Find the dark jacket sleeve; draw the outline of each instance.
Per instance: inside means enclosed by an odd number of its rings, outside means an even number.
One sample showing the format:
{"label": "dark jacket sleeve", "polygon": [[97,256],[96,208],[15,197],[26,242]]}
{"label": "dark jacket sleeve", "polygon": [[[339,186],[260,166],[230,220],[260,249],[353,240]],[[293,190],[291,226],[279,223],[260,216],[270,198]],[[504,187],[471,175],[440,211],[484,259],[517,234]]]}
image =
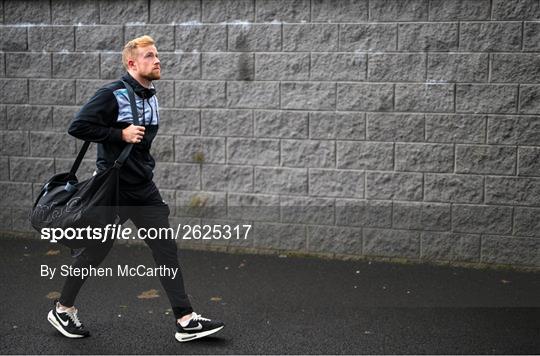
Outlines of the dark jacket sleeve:
{"label": "dark jacket sleeve", "polygon": [[73,136],[82,140],[101,143],[102,142],[122,142],[122,129],[113,126],[118,115],[118,104],[113,92],[109,89],[104,87],[99,89],[89,101],[83,106],[69,126],[68,133]]}

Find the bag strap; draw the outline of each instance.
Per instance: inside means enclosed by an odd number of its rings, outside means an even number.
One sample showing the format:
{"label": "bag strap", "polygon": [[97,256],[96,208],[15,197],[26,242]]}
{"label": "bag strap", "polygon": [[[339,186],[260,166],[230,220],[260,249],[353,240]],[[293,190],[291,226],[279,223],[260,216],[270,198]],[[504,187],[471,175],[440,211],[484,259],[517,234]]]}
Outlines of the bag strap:
{"label": "bag strap", "polygon": [[[135,125],[139,125],[138,113],[134,91],[132,87],[126,81],[122,80],[122,82],[127,90],[130,104],[132,113],[133,123]],[[114,164],[117,167],[121,167],[129,155],[134,144],[128,144],[123,150],[119,156],[116,160]]]}
{"label": "bag strap", "polygon": [[86,153],[90,144],[90,141],[85,141],[78,154],[75,161],[72,166],[69,172],[70,176],[75,176],[78,169],[82,161],[82,160]]}
{"label": "bag strap", "polygon": [[[127,90],[132,113],[133,121],[133,125],[139,125],[138,117],[138,113],[136,105],[135,97],[133,89],[128,83],[122,80],[124,85]],[[88,149],[91,142],[89,141],[85,141],[78,154],[71,168],[69,174],[74,177]],[[114,165],[117,167],[121,167],[129,155],[134,144],[127,144],[124,148],[119,156],[115,161]]]}

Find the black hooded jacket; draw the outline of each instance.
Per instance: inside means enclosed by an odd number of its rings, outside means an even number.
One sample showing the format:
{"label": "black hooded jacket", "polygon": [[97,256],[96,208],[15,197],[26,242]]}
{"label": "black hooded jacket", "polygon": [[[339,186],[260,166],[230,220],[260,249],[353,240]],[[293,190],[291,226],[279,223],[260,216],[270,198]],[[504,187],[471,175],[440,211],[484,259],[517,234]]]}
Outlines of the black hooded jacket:
{"label": "black hooded jacket", "polygon": [[[122,150],[127,144],[122,138],[122,130],[133,123],[131,108],[127,92],[121,79],[100,88],[94,95],[81,109],[76,115],[68,130],[69,134],[79,139],[98,143],[97,152],[97,167],[99,171],[112,166]],[[135,94],[139,117],[139,125],[145,127],[145,133],[142,142],[135,144],[128,158],[120,171],[120,180],[121,186],[132,185],[141,185],[152,181],[155,161],[150,152],[151,145],[158,131],[159,122],[158,101],[153,88],[145,88],[127,73],[121,78],[133,87]]]}

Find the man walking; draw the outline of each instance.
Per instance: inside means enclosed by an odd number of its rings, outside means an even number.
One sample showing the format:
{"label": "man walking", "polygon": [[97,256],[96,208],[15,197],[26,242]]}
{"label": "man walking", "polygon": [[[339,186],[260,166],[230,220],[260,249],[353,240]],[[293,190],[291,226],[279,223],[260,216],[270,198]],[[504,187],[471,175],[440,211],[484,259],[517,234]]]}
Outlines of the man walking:
{"label": "man walking", "polygon": [[[155,162],[150,153],[151,144],[157,133],[159,124],[158,102],[152,81],[160,79],[160,63],[154,40],[147,35],[130,40],[123,49],[122,60],[127,72],[122,78],[99,89],[93,97],[83,106],[70,126],[68,132],[77,138],[98,143],[97,154],[97,170],[103,170],[111,166],[127,143],[135,144],[120,171],[119,215],[121,224],[130,218],[137,228],[169,228],[169,208],[162,198],[152,179]],[[176,244],[174,239],[144,239],[152,251],[156,265],[175,269],[179,271],[174,277],[161,275],[160,280],[171,304],[176,320],[176,339],[181,342],[192,340],[215,333],[224,327],[224,323],[204,318],[194,312],[184,288],[183,278],[178,261]],[[77,310],[74,306],[75,298],[86,279],[74,276],[67,276],[60,298],[48,315],[49,322],[66,337],[77,338],[89,336],[89,332],[79,320]],[[96,267],[102,262],[112,247],[114,240],[110,240],[79,251],[72,266],[78,268]],[[128,93],[122,81],[126,82],[134,89],[139,117],[139,125],[134,125]]]}

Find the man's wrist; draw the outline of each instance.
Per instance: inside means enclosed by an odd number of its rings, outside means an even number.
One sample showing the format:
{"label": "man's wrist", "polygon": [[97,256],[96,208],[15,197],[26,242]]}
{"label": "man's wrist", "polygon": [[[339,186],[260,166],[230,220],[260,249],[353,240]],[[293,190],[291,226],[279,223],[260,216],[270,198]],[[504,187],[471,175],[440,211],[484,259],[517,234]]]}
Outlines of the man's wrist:
{"label": "man's wrist", "polygon": [[123,134],[123,130],[118,128],[111,128],[111,133],[110,138],[111,136],[111,141],[118,142],[122,142],[124,141]]}

